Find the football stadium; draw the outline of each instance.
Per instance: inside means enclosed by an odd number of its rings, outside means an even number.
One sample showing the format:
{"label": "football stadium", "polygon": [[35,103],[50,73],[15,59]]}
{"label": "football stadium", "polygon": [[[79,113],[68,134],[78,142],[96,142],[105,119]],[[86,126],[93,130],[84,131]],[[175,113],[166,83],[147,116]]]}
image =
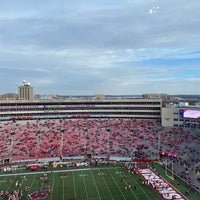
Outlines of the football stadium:
{"label": "football stadium", "polygon": [[0,182],[0,199],[19,200],[29,199],[68,200],[145,200],[168,199],[176,200],[187,199],[196,200],[200,199],[200,170],[199,166],[200,140],[200,111],[194,108],[174,107],[168,107],[161,97],[142,97],[138,98],[97,95],[90,98],[82,97],[48,100],[10,100],[0,102],[0,161],[1,165]]}
{"label": "football stadium", "polygon": [[70,0],[0,0],[0,189],[0,200],[200,200],[200,41],[200,0]]}

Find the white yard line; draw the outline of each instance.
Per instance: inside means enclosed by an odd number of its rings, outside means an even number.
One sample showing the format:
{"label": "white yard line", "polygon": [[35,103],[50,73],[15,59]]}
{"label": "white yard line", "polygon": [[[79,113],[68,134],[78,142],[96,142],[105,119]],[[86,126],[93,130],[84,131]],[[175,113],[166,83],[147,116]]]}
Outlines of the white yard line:
{"label": "white yard line", "polygon": [[64,177],[63,180],[63,200],[64,200],[64,193],[65,189],[64,184]]}
{"label": "white yard line", "polygon": [[[12,184],[10,183],[8,188],[7,189],[8,192],[10,188],[14,183],[15,185],[17,177],[17,175],[13,181],[12,179]],[[9,181],[10,181],[10,180],[9,179]]]}
{"label": "white yard line", "polygon": [[7,183],[8,183],[7,177],[4,177],[4,178],[0,180],[0,187],[1,189],[1,185]]}
{"label": "white yard line", "polygon": [[[151,200],[151,199],[145,191],[138,183],[134,178],[134,182],[138,185],[136,186],[139,186],[139,188],[149,200]],[[135,174],[134,176],[136,176]],[[138,192],[138,191],[137,190],[137,192]]]}
{"label": "white yard line", "polygon": [[76,198],[76,191],[75,182],[74,173],[72,171],[73,180],[74,190],[74,194]]}
{"label": "white yard line", "polygon": [[34,175],[34,178],[33,178],[31,183],[30,190],[29,190],[26,198],[28,198],[29,192],[30,192],[32,187],[35,180],[36,175]]}
{"label": "white yard line", "polygon": [[53,187],[55,180],[55,173],[53,176],[53,180],[51,190],[52,190],[51,195],[51,200],[52,200],[53,192],[53,188],[55,187]]}
{"label": "white yard line", "polygon": [[[130,189],[132,194],[134,195],[137,200],[139,200],[132,188]],[[128,184],[128,183],[125,179],[126,184]],[[120,177],[120,174],[119,175]]]}
{"label": "white yard line", "polygon": [[[112,200],[114,200],[112,196],[112,194],[103,176],[101,176],[103,180],[105,185],[106,185],[107,189]],[[99,171],[100,173],[100,168]]]}
{"label": "white yard line", "polygon": [[[138,185],[140,190],[142,190],[142,191],[149,200],[151,200],[151,199],[145,191],[138,183],[134,178],[134,182]],[[134,176],[135,176],[135,175],[134,174]]]}
{"label": "white yard line", "polygon": [[[89,198],[86,186],[85,181],[84,175],[83,177],[82,175],[84,186],[86,193],[87,199],[89,199]],[[81,173],[82,173],[82,172],[81,171]]]}
{"label": "white yard line", "polygon": [[125,197],[119,186],[112,175],[108,169],[108,171],[110,174],[112,178],[115,183],[115,184],[122,195],[125,200],[127,199]]}
{"label": "white yard line", "polygon": [[99,198],[100,200],[101,198],[99,191],[96,183],[96,182],[94,178],[94,174],[93,176],[92,171],[90,171],[90,173],[92,177],[97,191]]}
{"label": "white yard line", "polygon": [[[53,173],[68,172],[83,171],[93,170],[106,169],[114,169],[111,167],[107,168],[91,168],[75,169],[71,169],[59,170],[49,171],[45,171],[46,174],[47,173]],[[15,176],[23,175],[38,174],[43,174],[44,172],[44,171],[36,172],[38,171],[35,171],[31,172],[24,172],[20,173],[4,174],[0,174],[0,177]],[[115,168],[119,168],[121,167],[117,167]]]}

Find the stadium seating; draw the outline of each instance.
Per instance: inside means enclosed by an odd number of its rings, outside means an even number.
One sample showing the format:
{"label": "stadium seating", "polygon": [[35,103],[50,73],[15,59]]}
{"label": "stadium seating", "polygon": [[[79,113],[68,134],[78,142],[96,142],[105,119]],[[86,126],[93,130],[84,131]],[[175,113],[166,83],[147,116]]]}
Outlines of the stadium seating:
{"label": "stadium seating", "polygon": [[[108,119],[104,118],[100,119],[48,119],[24,121],[17,121],[1,122],[0,127],[0,146],[1,150],[0,157],[1,163],[5,162],[6,160],[12,162],[22,161],[41,160],[49,159],[54,160],[78,156],[82,156],[89,154],[100,157],[113,156],[117,158],[130,157],[134,159],[151,159],[158,158],[158,152],[167,152],[177,155],[178,163],[185,168],[189,168],[197,173],[200,173],[199,169],[200,161],[199,157],[200,153],[200,132],[197,130],[178,128],[163,128],[154,120],[145,119],[141,120],[131,119]],[[183,172],[177,171],[179,174]]]}
{"label": "stadium seating", "polygon": [[[195,142],[199,144],[199,138],[192,135],[187,131],[181,128],[162,128],[153,120],[142,120],[120,119],[75,119],[67,120],[55,119],[53,120],[39,120],[23,122],[10,122],[2,123],[0,129],[0,136],[1,142],[0,147],[4,150],[1,154],[0,157],[5,159],[11,157],[13,161],[18,160],[52,157],[60,157],[84,155],[88,153],[95,155],[105,154],[123,156],[130,156],[136,158],[146,158],[146,159],[158,156],[158,151],[173,153],[182,156],[193,153],[193,157],[188,156],[188,161],[193,164],[197,164],[198,161],[197,156],[200,150],[196,148]],[[191,136],[193,141],[191,144]]]}

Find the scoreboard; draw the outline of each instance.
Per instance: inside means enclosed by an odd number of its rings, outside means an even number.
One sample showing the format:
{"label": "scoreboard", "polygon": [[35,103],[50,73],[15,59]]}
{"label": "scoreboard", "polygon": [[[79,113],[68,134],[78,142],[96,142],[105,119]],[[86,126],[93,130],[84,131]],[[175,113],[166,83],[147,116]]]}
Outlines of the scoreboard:
{"label": "scoreboard", "polygon": [[182,109],[184,110],[180,110],[180,116],[184,118],[187,118],[200,119],[200,110],[196,110]]}

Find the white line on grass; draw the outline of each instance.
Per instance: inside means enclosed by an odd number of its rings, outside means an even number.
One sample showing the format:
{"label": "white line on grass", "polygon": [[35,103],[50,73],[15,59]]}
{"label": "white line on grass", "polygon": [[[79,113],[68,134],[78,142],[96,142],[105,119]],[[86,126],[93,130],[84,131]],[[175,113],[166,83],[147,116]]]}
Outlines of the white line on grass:
{"label": "white line on grass", "polygon": [[[106,185],[108,191],[112,200],[114,200],[112,196],[111,192],[103,176],[101,176],[103,180],[105,185]],[[100,169],[99,170],[100,172]]]}
{"label": "white line on grass", "polygon": [[28,192],[26,199],[28,198],[29,193],[31,190],[33,186],[33,184],[35,180],[36,175],[35,174],[31,182],[30,189]]}
{"label": "white line on grass", "polygon": [[115,183],[115,184],[122,195],[125,200],[126,200],[126,199],[119,186],[117,183],[109,170],[108,168],[108,171],[110,174],[112,178]]}
{"label": "white line on grass", "polygon": [[[71,169],[59,170],[49,171],[45,171],[46,174],[47,173],[55,173],[68,172],[83,171],[94,170],[98,170],[101,168],[85,168],[83,169]],[[41,171],[39,172],[34,171],[32,172],[17,173],[7,174],[0,174],[0,177],[9,176],[17,176],[22,175],[37,174],[42,174],[45,172],[43,171]],[[113,169],[110,167],[108,168],[102,168],[105,169]],[[120,167],[115,167],[118,168]]]}
{"label": "white line on grass", "polygon": [[[132,188],[130,189],[132,194],[134,195],[137,200],[139,200]],[[128,184],[128,183],[125,179],[126,184]],[[120,174],[119,175],[120,177]]]}
{"label": "white line on grass", "polygon": [[[139,200],[132,188],[130,189],[132,194],[134,195],[137,200]],[[125,180],[126,184],[128,184],[127,180],[126,182]]]}
{"label": "white line on grass", "polygon": [[64,177],[63,180],[63,200],[64,200],[64,193],[65,189],[64,184]]}
{"label": "white line on grass", "polygon": [[[7,186],[8,180],[7,181],[8,177],[3,177],[5,178],[1,179],[1,184],[0,185],[4,185],[6,183]],[[1,187],[0,186],[0,188],[1,188]]]}
{"label": "white line on grass", "polygon": [[[85,180],[84,176],[82,176],[85,189],[86,193],[87,199],[89,199],[87,190],[85,182]],[[81,171],[81,173],[82,173],[82,172]]]}
{"label": "white line on grass", "polygon": [[0,180],[0,185],[5,184],[7,181],[8,183],[7,178],[8,177],[4,177],[4,178]]}
{"label": "white line on grass", "polygon": [[75,180],[73,171],[72,172],[73,180],[74,190],[74,194],[76,198],[76,193]]}
{"label": "white line on grass", "polygon": [[[151,199],[145,191],[138,183],[134,178],[134,183],[135,181],[138,186],[139,186],[140,190],[142,190],[146,197],[150,200],[151,200]],[[136,176],[136,175],[135,174],[135,176]]]}
{"label": "white line on grass", "polygon": [[12,185],[15,183],[16,183],[17,175],[14,179],[13,181],[12,179],[8,180],[13,183],[11,184],[10,182],[10,184],[8,188],[7,189],[8,192],[11,186]]}
{"label": "white line on grass", "polygon": [[52,200],[53,192],[53,191],[54,186],[53,188],[55,180],[55,175],[54,173],[53,178],[52,184],[51,191],[52,189],[51,194],[51,200]]}
{"label": "white line on grass", "polygon": [[100,199],[101,199],[101,197],[99,193],[99,191],[97,187],[96,182],[94,178],[94,174],[93,176],[92,171],[90,171],[90,173],[93,179],[97,192]]}

